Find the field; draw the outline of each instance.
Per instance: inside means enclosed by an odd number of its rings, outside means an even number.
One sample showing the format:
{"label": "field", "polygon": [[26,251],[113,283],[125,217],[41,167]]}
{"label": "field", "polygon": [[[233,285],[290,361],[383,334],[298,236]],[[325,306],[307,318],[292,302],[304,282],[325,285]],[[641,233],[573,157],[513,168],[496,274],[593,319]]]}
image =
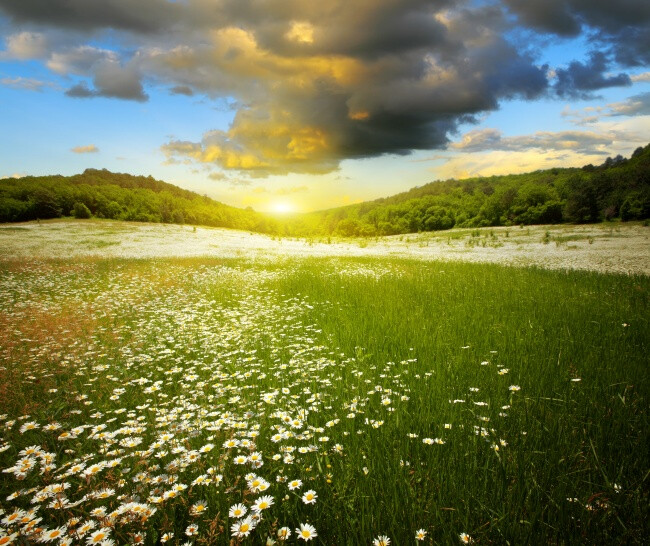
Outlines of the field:
{"label": "field", "polygon": [[650,352],[648,230],[644,226],[504,228],[352,242],[273,239],[230,231],[98,222],[56,222],[0,227],[0,522],[0,544],[159,544],[299,543],[326,544],[398,544],[644,544],[648,535],[650,456],[648,356]]}

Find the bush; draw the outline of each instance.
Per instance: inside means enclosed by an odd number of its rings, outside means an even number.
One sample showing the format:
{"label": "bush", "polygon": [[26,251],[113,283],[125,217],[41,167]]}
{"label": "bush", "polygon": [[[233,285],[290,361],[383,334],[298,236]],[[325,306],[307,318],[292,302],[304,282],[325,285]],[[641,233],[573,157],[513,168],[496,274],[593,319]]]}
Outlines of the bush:
{"label": "bush", "polygon": [[79,202],[75,202],[72,209],[72,214],[75,218],[80,219],[87,219],[92,216],[91,212],[87,206],[83,203]]}

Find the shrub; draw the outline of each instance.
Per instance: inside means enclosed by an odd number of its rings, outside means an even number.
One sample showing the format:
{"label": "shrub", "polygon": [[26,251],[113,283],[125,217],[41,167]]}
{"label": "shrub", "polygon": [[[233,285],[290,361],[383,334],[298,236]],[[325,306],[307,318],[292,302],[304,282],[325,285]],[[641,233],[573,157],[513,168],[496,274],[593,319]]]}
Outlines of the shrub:
{"label": "shrub", "polygon": [[75,218],[82,219],[86,219],[92,216],[91,212],[87,206],[83,203],[79,202],[75,202],[72,209],[72,214]]}

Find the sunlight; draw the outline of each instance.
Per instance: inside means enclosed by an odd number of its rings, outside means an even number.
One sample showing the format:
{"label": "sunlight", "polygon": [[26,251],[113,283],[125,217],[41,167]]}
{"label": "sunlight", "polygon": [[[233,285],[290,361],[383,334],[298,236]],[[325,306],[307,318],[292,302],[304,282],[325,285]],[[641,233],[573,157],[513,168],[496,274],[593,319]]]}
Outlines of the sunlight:
{"label": "sunlight", "polygon": [[284,201],[280,201],[272,204],[271,207],[273,212],[281,214],[285,214],[289,213],[294,212],[295,208],[291,203]]}

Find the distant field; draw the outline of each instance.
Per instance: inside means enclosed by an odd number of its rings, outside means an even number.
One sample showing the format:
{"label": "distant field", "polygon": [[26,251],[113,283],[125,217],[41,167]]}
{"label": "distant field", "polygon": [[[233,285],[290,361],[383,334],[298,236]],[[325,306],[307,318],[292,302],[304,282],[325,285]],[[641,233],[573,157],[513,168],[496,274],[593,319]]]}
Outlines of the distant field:
{"label": "distant field", "polygon": [[[313,537],[312,544],[368,544],[384,534],[396,545],[414,544],[419,533],[425,544],[642,544],[647,541],[650,455],[648,356],[650,352],[650,276],[646,227],[628,225],[456,231],[375,241],[289,241],[224,230],[98,222],[55,222],[0,227],[0,372],[0,544],[42,542],[84,544],[264,544]],[[500,260],[507,264],[547,265],[558,270],[463,262]],[[584,268],[637,273],[624,275],[565,269]]]}
{"label": "distant field", "polygon": [[650,275],[650,228],[637,223],[609,223],[583,226],[567,225],[462,229],[387,237],[358,239],[334,238],[293,239],[269,236],[228,229],[88,220],[55,220],[38,223],[0,224],[0,248],[5,259],[24,259],[90,257],[148,258],[171,257],[242,257],[252,259],[274,259],[278,257],[338,256],[412,258],[424,260],[476,262],[523,266],[535,266],[552,269],[576,269],[618,273]]}

